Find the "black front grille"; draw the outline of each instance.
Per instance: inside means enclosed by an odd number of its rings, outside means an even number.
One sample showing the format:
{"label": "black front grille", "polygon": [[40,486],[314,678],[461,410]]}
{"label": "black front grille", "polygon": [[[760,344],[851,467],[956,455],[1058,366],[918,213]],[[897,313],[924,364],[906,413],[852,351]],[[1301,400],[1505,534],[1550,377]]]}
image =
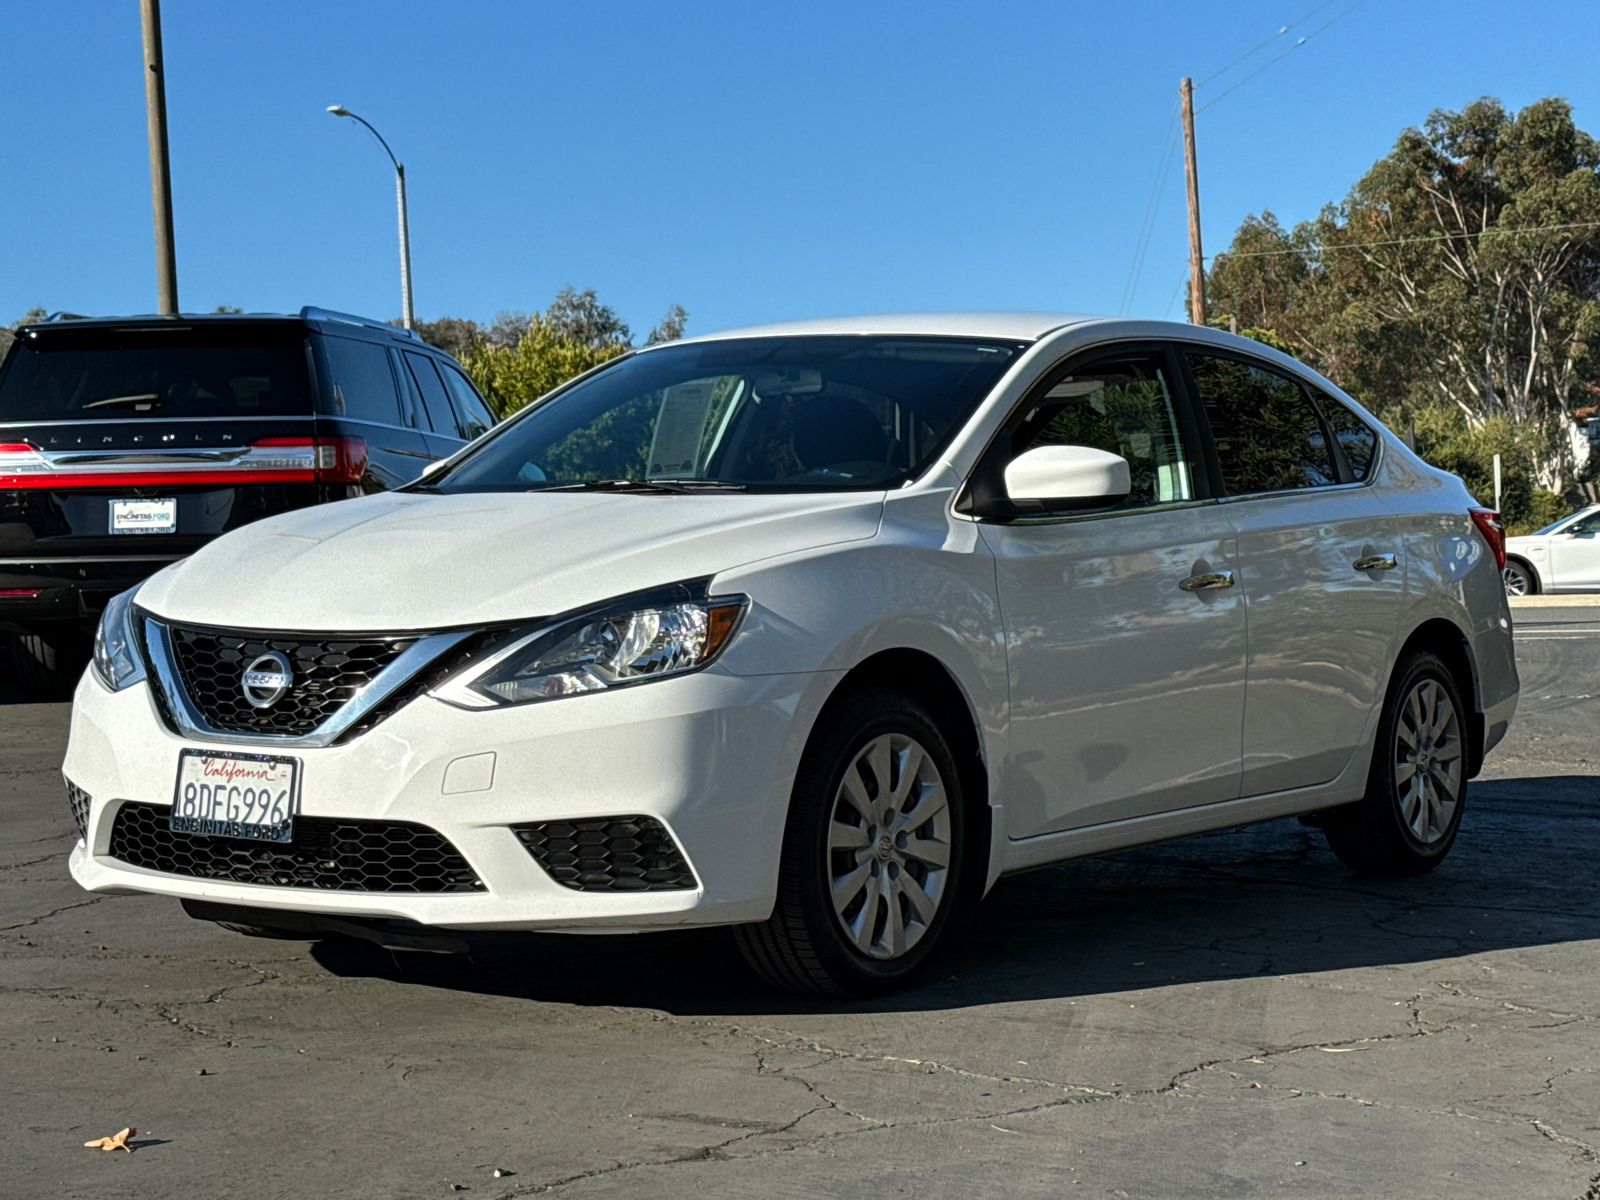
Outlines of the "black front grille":
{"label": "black front grille", "polygon": [[65,781],[72,815],[81,838],[86,837],[91,804],[91,795],[68,779]]}
{"label": "black front grille", "polygon": [[602,891],[674,890],[696,888],[696,879],[673,838],[660,821],[644,815],[607,818],[540,822],[513,827],[520,841],[554,880],[575,890]]}
{"label": "black front grille", "polygon": [[[312,640],[289,634],[235,634],[173,626],[169,632],[181,682],[192,704],[211,727],[234,732],[292,736],[309,733],[335,713],[385,667],[412,645],[416,638],[353,637]],[[269,708],[256,708],[246,699],[242,687],[242,673],[254,661],[271,650],[283,654],[292,666],[293,682],[289,690]]]}
{"label": "black front grille", "polygon": [[344,891],[427,893],[478,892],[485,887],[455,847],[435,830],[407,822],[295,817],[292,842],[270,843],[171,832],[168,826],[169,807],[126,801],[117,813],[111,834],[110,855],[130,865],[177,875],[252,884]]}

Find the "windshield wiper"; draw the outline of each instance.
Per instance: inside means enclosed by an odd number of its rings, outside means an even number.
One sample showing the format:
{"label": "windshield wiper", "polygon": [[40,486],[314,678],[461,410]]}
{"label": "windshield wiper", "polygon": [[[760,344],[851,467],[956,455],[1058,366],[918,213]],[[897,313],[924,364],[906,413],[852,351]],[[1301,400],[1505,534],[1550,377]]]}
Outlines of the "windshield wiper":
{"label": "windshield wiper", "polygon": [[163,402],[159,394],[147,393],[112,397],[96,401],[83,406],[85,410],[131,405],[141,410],[155,408],[163,406]]}
{"label": "windshield wiper", "polygon": [[709,491],[745,491],[747,485],[713,480],[695,480],[637,479],[624,478],[618,479],[586,481],[532,489],[543,491],[594,491],[681,494]]}

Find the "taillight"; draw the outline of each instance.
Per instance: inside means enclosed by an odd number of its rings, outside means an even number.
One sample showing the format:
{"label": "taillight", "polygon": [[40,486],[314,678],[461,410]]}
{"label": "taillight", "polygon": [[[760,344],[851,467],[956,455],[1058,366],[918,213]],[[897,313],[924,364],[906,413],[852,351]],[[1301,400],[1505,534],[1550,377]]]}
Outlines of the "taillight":
{"label": "taillight", "polygon": [[28,443],[0,443],[0,488],[225,486],[274,483],[358,483],[364,474],[368,456],[365,442],[355,436],[263,438],[241,449],[184,451],[170,450],[47,453]]}
{"label": "taillight", "polygon": [[1499,514],[1494,510],[1478,507],[1469,508],[1469,514],[1491,550],[1495,559],[1497,569],[1503,569],[1506,561],[1506,537],[1503,524]]}
{"label": "taillight", "polygon": [[281,463],[285,469],[310,470],[316,482],[358,483],[364,474],[368,457],[366,444],[362,438],[342,436],[323,436],[308,438],[265,438],[253,443],[245,458],[253,463]]}

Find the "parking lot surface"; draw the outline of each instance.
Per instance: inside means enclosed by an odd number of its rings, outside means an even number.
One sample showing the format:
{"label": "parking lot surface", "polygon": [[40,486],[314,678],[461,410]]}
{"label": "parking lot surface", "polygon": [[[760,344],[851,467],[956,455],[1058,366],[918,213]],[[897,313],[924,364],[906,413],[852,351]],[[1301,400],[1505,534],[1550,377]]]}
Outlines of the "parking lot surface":
{"label": "parking lot surface", "polygon": [[[1442,868],[1423,879],[1373,882],[1337,863],[1318,832],[1291,819],[1004,879],[979,911],[972,931],[916,989],[868,1004],[809,1002],[763,990],[719,931],[630,938],[487,939],[473,959],[390,953],[365,944],[249,940],[186,917],[175,900],[87,895],[66,873],[73,831],[59,775],[68,708],[20,704],[0,671],[0,1116],[7,1131],[0,1171],[7,1196],[356,1197],[515,1196],[1156,1197],[1313,1196],[1592,1198],[1600,1194],[1600,891],[1600,754],[1593,731],[1600,685],[1600,606],[1518,605],[1523,701],[1511,734],[1470,790],[1460,841]],[[143,1145],[135,1155],[86,1150],[82,1143],[133,1124]]]}

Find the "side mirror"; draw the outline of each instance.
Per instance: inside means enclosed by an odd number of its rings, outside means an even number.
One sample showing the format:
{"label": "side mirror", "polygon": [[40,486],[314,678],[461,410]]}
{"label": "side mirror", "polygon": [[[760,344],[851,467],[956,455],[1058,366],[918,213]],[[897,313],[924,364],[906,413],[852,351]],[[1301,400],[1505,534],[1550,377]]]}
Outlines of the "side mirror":
{"label": "side mirror", "polygon": [[1007,497],[1015,504],[1027,510],[1080,509],[1103,507],[1119,502],[1131,492],[1130,465],[1121,456],[1092,447],[1073,445],[1038,446],[1021,454],[1006,466],[1004,474]]}

